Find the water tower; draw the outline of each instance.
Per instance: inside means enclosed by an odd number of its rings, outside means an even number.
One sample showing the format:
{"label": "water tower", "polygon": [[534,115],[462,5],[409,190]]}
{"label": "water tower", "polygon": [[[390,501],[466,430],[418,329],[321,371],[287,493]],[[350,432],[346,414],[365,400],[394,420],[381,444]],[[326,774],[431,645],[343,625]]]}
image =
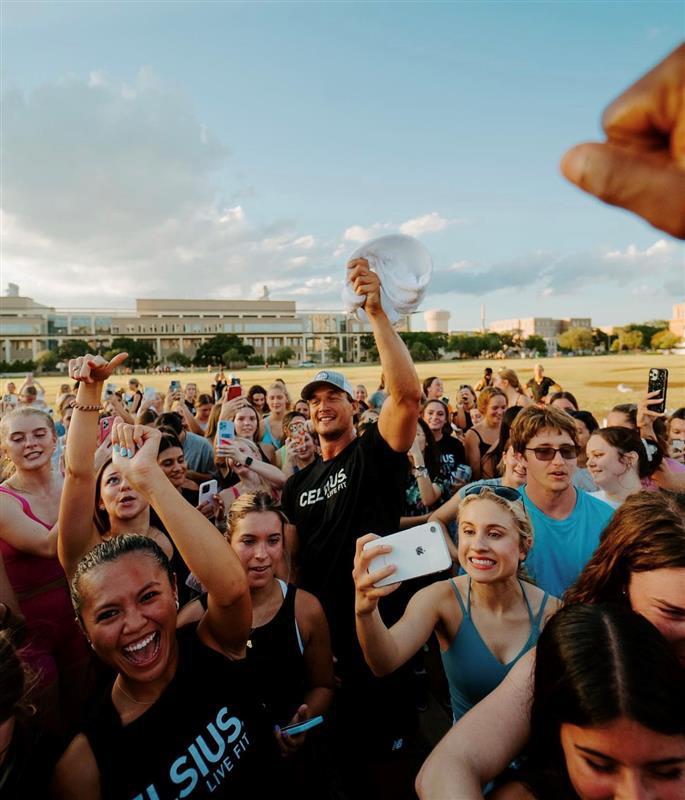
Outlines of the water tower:
{"label": "water tower", "polygon": [[424,319],[426,323],[426,331],[434,333],[449,333],[449,322],[451,314],[446,310],[429,310],[424,313]]}

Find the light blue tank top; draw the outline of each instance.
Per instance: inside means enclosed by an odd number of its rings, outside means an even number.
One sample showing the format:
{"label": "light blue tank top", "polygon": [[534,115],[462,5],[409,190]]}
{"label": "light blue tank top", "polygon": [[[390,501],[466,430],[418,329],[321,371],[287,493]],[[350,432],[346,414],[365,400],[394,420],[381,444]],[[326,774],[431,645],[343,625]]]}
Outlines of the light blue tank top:
{"label": "light blue tank top", "polygon": [[276,449],[280,449],[283,443],[280,439],[276,439],[273,435],[271,429],[269,419],[265,417],[264,422],[264,435],[260,443],[265,444],[269,444],[273,445]]}
{"label": "light blue tank top", "polygon": [[540,633],[540,624],[549,594],[545,592],[538,614],[534,617],[521,580],[519,582],[531,624],[531,630],[528,639],[519,653],[510,663],[503,664],[496,659],[481,637],[471,617],[471,580],[469,577],[466,608],[453,579],[449,581],[461,609],[463,618],[457,634],[447,650],[441,653],[444,668],[449,686],[454,723],[477,703],[498,686],[514,665],[528,650],[535,646]]}

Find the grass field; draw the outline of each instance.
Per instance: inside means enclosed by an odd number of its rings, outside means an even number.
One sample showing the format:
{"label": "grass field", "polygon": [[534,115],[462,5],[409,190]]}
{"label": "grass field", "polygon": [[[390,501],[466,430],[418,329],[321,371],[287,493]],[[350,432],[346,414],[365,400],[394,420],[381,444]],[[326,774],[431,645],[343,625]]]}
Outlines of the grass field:
{"label": "grass field", "polygon": [[[668,409],[674,409],[685,405],[685,360],[681,355],[624,355],[541,359],[547,374],[565,389],[574,393],[582,407],[591,411],[600,418],[615,404],[635,401],[646,388],[648,369],[653,366],[669,368]],[[503,366],[514,369],[523,383],[532,376],[535,361],[516,359],[499,361],[447,361],[423,363],[415,365],[420,379],[436,374],[444,380],[447,393],[452,400],[459,386],[464,383],[475,384],[482,375],[484,367],[491,366],[495,371]],[[286,382],[293,398],[298,397],[300,388],[319,370],[312,368],[261,369],[251,368],[238,373],[245,388],[257,383],[266,386],[276,377],[282,377]],[[173,376],[136,374],[144,387],[151,386],[161,391],[166,391],[171,377],[179,378],[182,382],[195,381],[201,392],[208,390],[214,374],[204,370],[183,372]],[[351,384],[364,383],[371,392],[377,387],[380,371],[379,365],[344,365],[343,370]],[[55,395],[64,377],[38,377],[45,388],[48,402],[54,402]],[[633,392],[620,392],[617,388],[619,384],[630,387]],[[114,382],[124,385],[128,377],[122,376]]]}

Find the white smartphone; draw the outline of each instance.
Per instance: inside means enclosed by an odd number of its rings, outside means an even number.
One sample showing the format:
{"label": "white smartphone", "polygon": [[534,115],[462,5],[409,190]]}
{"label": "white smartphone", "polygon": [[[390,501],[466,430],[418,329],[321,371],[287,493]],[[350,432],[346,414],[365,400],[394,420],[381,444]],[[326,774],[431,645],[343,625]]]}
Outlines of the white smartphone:
{"label": "white smartphone", "polygon": [[199,488],[198,505],[202,505],[204,502],[212,499],[213,495],[217,493],[218,487],[217,480],[211,479],[200,484]]}
{"label": "white smartphone", "polygon": [[364,546],[365,551],[381,545],[392,547],[392,551],[386,554],[382,554],[372,560],[369,565],[369,573],[394,564],[396,570],[393,574],[375,583],[375,587],[381,587],[448,569],[452,562],[441,528],[437,523],[426,523],[421,525],[368,542]]}
{"label": "white smartphone", "polygon": [[143,395],[144,399],[149,401],[153,399],[157,393],[156,389],[152,387],[147,387],[144,391]]}

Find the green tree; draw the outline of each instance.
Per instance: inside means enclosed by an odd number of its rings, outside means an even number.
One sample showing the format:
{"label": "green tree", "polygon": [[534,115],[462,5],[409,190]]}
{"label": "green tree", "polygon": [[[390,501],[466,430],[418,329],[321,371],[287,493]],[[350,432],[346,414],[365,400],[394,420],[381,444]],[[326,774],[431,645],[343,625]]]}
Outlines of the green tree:
{"label": "green tree", "polygon": [[627,327],[616,330],[617,337],[611,346],[611,350],[616,352],[625,351],[632,351],[642,348],[644,339],[642,331],[636,330],[629,330]]}
{"label": "green tree", "polygon": [[654,334],[651,338],[650,344],[653,349],[670,349],[675,347],[679,342],[679,337],[668,329],[662,330]]}
{"label": "green tree", "polygon": [[536,351],[539,355],[543,356],[547,355],[547,347],[544,338],[539,335],[530,335],[524,341],[524,346],[527,350]]}
{"label": "green tree", "polygon": [[50,350],[43,350],[38,353],[36,357],[36,363],[39,369],[44,372],[51,371],[55,369],[59,359],[57,352]]}
{"label": "green tree", "polygon": [[409,351],[413,361],[417,362],[434,360],[433,354],[430,348],[423,341],[415,341],[409,349]]}
{"label": "green tree", "polygon": [[574,352],[592,350],[594,345],[592,331],[588,328],[570,328],[559,336],[558,343],[561,350],[569,352]]}
{"label": "green tree", "polygon": [[93,353],[94,351],[91,345],[87,341],[79,339],[74,339],[70,340],[64,340],[57,350],[58,360],[64,361],[81,356],[87,353]]}
{"label": "green tree", "polygon": [[375,362],[379,361],[379,354],[373,334],[366,334],[360,337],[360,346],[363,353],[365,353],[368,361]]}
{"label": "green tree", "polygon": [[128,337],[117,337],[113,339],[111,347],[107,354],[109,356],[124,351],[128,353],[128,358],[125,364],[133,369],[141,368],[145,368],[155,361],[156,357],[155,348],[151,341],[143,340],[138,340]]}
{"label": "green tree", "polygon": [[223,358],[223,354],[234,349],[239,355],[239,359],[234,359],[245,361],[254,353],[254,348],[249,345],[244,345],[241,339],[234,334],[218,334],[202,344],[198,347],[194,358],[193,363],[197,365],[202,365],[224,363]]}
{"label": "green tree", "polygon": [[236,347],[231,348],[221,355],[221,363],[228,366],[236,365],[241,363],[245,363],[246,359]]}
{"label": "green tree", "polygon": [[291,347],[285,346],[277,349],[274,353],[272,357],[273,361],[278,363],[282,363],[286,365],[296,356],[295,352]]}
{"label": "green tree", "polygon": [[337,344],[332,344],[327,351],[328,357],[331,362],[339,363],[340,361],[344,359],[344,354]]}
{"label": "green tree", "polygon": [[184,368],[189,368],[192,364],[192,359],[185,354],[179,351],[175,351],[166,355],[164,358],[165,361],[170,364],[175,364]]}

